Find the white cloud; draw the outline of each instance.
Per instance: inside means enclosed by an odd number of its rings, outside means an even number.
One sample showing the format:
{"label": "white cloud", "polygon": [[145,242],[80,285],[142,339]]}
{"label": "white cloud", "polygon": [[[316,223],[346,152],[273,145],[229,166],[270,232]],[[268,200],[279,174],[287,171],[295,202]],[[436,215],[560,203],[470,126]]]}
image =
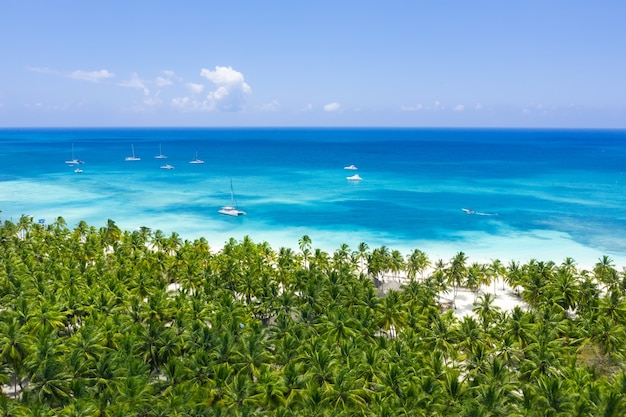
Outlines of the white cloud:
{"label": "white cloud", "polygon": [[206,69],[202,69],[200,75],[214,83],[217,88],[213,91],[209,92],[206,98],[207,102],[203,104],[202,109],[219,109],[223,111],[237,111],[242,110],[245,106],[245,95],[251,93],[251,87],[245,82],[243,74],[235,70],[231,67],[226,67],[216,66],[214,71]]}
{"label": "white cloud", "polygon": [[208,99],[213,100],[217,102],[227,100],[230,93],[230,92],[226,87],[222,86],[220,86],[214,91],[209,93],[207,97]]}
{"label": "white cloud", "polygon": [[69,74],[68,73],[68,77],[74,79],[87,81],[92,82],[98,82],[104,79],[113,78],[115,74],[104,69],[97,71],[90,71],[88,72],[80,70],[74,71]]}
{"label": "white cloud", "polygon": [[167,70],[163,70],[165,71],[162,71],[163,76],[158,76],[155,81],[155,84],[159,87],[169,86],[174,84],[174,80],[175,81],[181,82],[181,78],[175,75],[174,71]]}
{"label": "white cloud", "polygon": [[150,94],[150,90],[146,87],[144,81],[140,79],[138,75],[134,72],[130,80],[127,80],[120,83],[120,86],[130,88],[141,89],[146,96]]}
{"label": "white cloud", "polygon": [[332,102],[327,104],[323,106],[324,111],[330,112],[334,112],[340,110],[341,106],[340,103],[336,102]]}
{"label": "white cloud", "polygon": [[161,78],[160,76],[156,78],[155,82],[158,87],[162,87],[172,85],[173,83],[170,79],[162,77]]}
{"label": "white cloud", "polygon": [[163,102],[162,101],[159,96],[161,95],[158,91],[157,93],[152,96],[146,95],[146,96],[143,101],[144,104],[148,106],[155,106],[159,105]]}
{"label": "white cloud", "polygon": [[191,100],[189,97],[182,97],[180,98],[176,98],[172,99],[171,104],[174,107],[176,107],[180,109],[184,109],[188,107]]}
{"label": "white cloud", "polygon": [[278,101],[274,100],[272,102],[261,104],[259,107],[260,110],[269,111],[274,111],[278,110],[279,105]]}
{"label": "white cloud", "polygon": [[55,71],[46,67],[26,67],[27,70],[33,72],[48,74],[57,74],[58,76],[58,71]]}
{"label": "white cloud", "polygon": [[200,84],[193,83],[189,82],[188,84],[187,82],[187,87],[190,89],[193,94],[201,94],[204,89],[204,85]]}
{"label": "white cloud", "polygon": [[419,111],[424,109],[424,106],[421,104],[416,104],[418,105],[410,106],[401,106],[401,110],[404,111]]}

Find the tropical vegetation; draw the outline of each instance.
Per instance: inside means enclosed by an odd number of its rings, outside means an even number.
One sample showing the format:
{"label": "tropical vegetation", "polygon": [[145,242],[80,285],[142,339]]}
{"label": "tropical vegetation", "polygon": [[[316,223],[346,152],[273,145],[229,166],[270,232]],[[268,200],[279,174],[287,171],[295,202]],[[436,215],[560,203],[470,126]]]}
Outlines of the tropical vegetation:
{"label": "tropical vegetation", "polygon": [[[42,226],[25,215],[16,223],[5,221],[0,227],[0,411],[2,416],[445,416],[617,416],[626,414],[626,272],[617,270],[610,257],[602,257],[591,271],[580,270],[571,258],[560,264],[531,260],[527,263],[470,263],[461,251],[453,259],[432,261],[418,249],[405,256],[384,246],[371,250],[364,242],[354,251],[344,244],[332,254],[314,248],[311,237],[303,235],[296,250],[283,247],[276,251],[266,243],[232,239],[214,251],[204,238],[191,241],[147,229],[123,232],[111,219],[100,229],[81,222],[71,230],[62,218]],[[474,314],[460,316],[442,306],[440,295],[449,289],[454,298],[460,289],[475,292]],[[499,281],[514,289],[526,306],[504,311],[494,305]],[[403,275],[408,279],[400,289],[388,288],[388,278]]]}

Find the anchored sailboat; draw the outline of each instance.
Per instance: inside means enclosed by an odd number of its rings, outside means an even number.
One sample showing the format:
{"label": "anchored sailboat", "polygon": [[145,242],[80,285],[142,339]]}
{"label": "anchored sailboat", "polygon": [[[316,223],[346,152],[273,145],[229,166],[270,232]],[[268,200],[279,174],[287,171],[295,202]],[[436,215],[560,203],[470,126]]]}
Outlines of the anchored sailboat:
{"label": "anchored sailboat", "polygon": [[162,154],[161,143],[159,146],[159,155],[157,155],[153,158],[160,159],[166,159],[167,157],[167,156]]}
{"label": "anchored sailboat", "polygon": [[125,159],[125,161],[138,161],[142,159],[140,157],[136,157],[135,154],[134,149],[134,145],[131,145],[132,152],[132,156],[127,156]]}
{"label": "anchored sailboat", "polygon": [[225,215],[232,216],[237,216],[246,215],[246,212],[238,209],[234,195],[234,193],[232,183],[232,178],[231,181],[230,187],[231,199],[231,205],[229,206],[223,206],[218,212]]}
{"label": "anchored sailboat", "polygon": [[195,157],[188,163],[193,164],[204,164],[204,161],[198,158],[198,152],[196,148],[196,150]]}
{"label": "anchored sailboat", "polygon": [[69,165],[77,165],[84,164],[84,162],[75,158],[74,151],[74,143],[72,143],[72,155],[71,160],[66,160],[65,163]]}

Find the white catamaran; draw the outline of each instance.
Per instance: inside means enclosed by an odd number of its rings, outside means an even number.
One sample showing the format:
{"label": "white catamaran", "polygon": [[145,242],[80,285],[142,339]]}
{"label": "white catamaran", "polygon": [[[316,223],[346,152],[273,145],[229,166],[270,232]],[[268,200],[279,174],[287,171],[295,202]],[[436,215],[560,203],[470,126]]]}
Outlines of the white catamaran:
{"label": "white catamaran", "polygon": [[71,160],[66,160],[65,163],[69,165],[79,165],[84,164],[84,162],[75,158],[74,149],[74,143],[72,143],[72,156]]}
{"label": "white catamaran", "polygon": [[140,157],[136,157],[135,154],[134,149],[134,145],[131,145],[132,152],[132,156],[127,156],[125,159],[125,161],[138,161],[142,159]]}
{"label": "white catamaran", "polygon": [[232,179],[231,182],[230,186],[231,200],[231,205],[229,206],[223,206],[218,212],[225,215],[232,216],[237,216],[246,215],[246,212],[238,209],[234,195],[234,193],[232,183]]}

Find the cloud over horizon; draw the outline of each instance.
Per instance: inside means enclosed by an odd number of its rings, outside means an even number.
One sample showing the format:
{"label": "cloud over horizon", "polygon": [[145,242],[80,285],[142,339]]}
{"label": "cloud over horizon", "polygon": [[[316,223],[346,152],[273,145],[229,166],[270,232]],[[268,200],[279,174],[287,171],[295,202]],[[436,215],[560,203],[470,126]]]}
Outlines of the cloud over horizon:
{"label": "cloud over horizon", "polygon": [[339,111],[341,107],[340,103],[336,102],[332,102],[327,104],[323,106],[324,111],[329,112],[334,112]]}
{"label": "cloud over horizon", "polygon": [[210,91],[206,97],[208,106],[224,111],[238,111],[244,109],[246,104],[245,95],[251,93],[251,88],[245,81],[242,73],[235,70],[231,67],[216,66],[214,71],[202,68],[200,75],[213,83],[217,87],[215,91]]}
{"label": "cloud over horizon", "polygon": [[92,82],[100,82],[101,80],[115,77],[115,74],[105,69],[102,69],[97,71],[85,71],[79,70],[71,72],[67,77],[74,79],[87,81]]}

